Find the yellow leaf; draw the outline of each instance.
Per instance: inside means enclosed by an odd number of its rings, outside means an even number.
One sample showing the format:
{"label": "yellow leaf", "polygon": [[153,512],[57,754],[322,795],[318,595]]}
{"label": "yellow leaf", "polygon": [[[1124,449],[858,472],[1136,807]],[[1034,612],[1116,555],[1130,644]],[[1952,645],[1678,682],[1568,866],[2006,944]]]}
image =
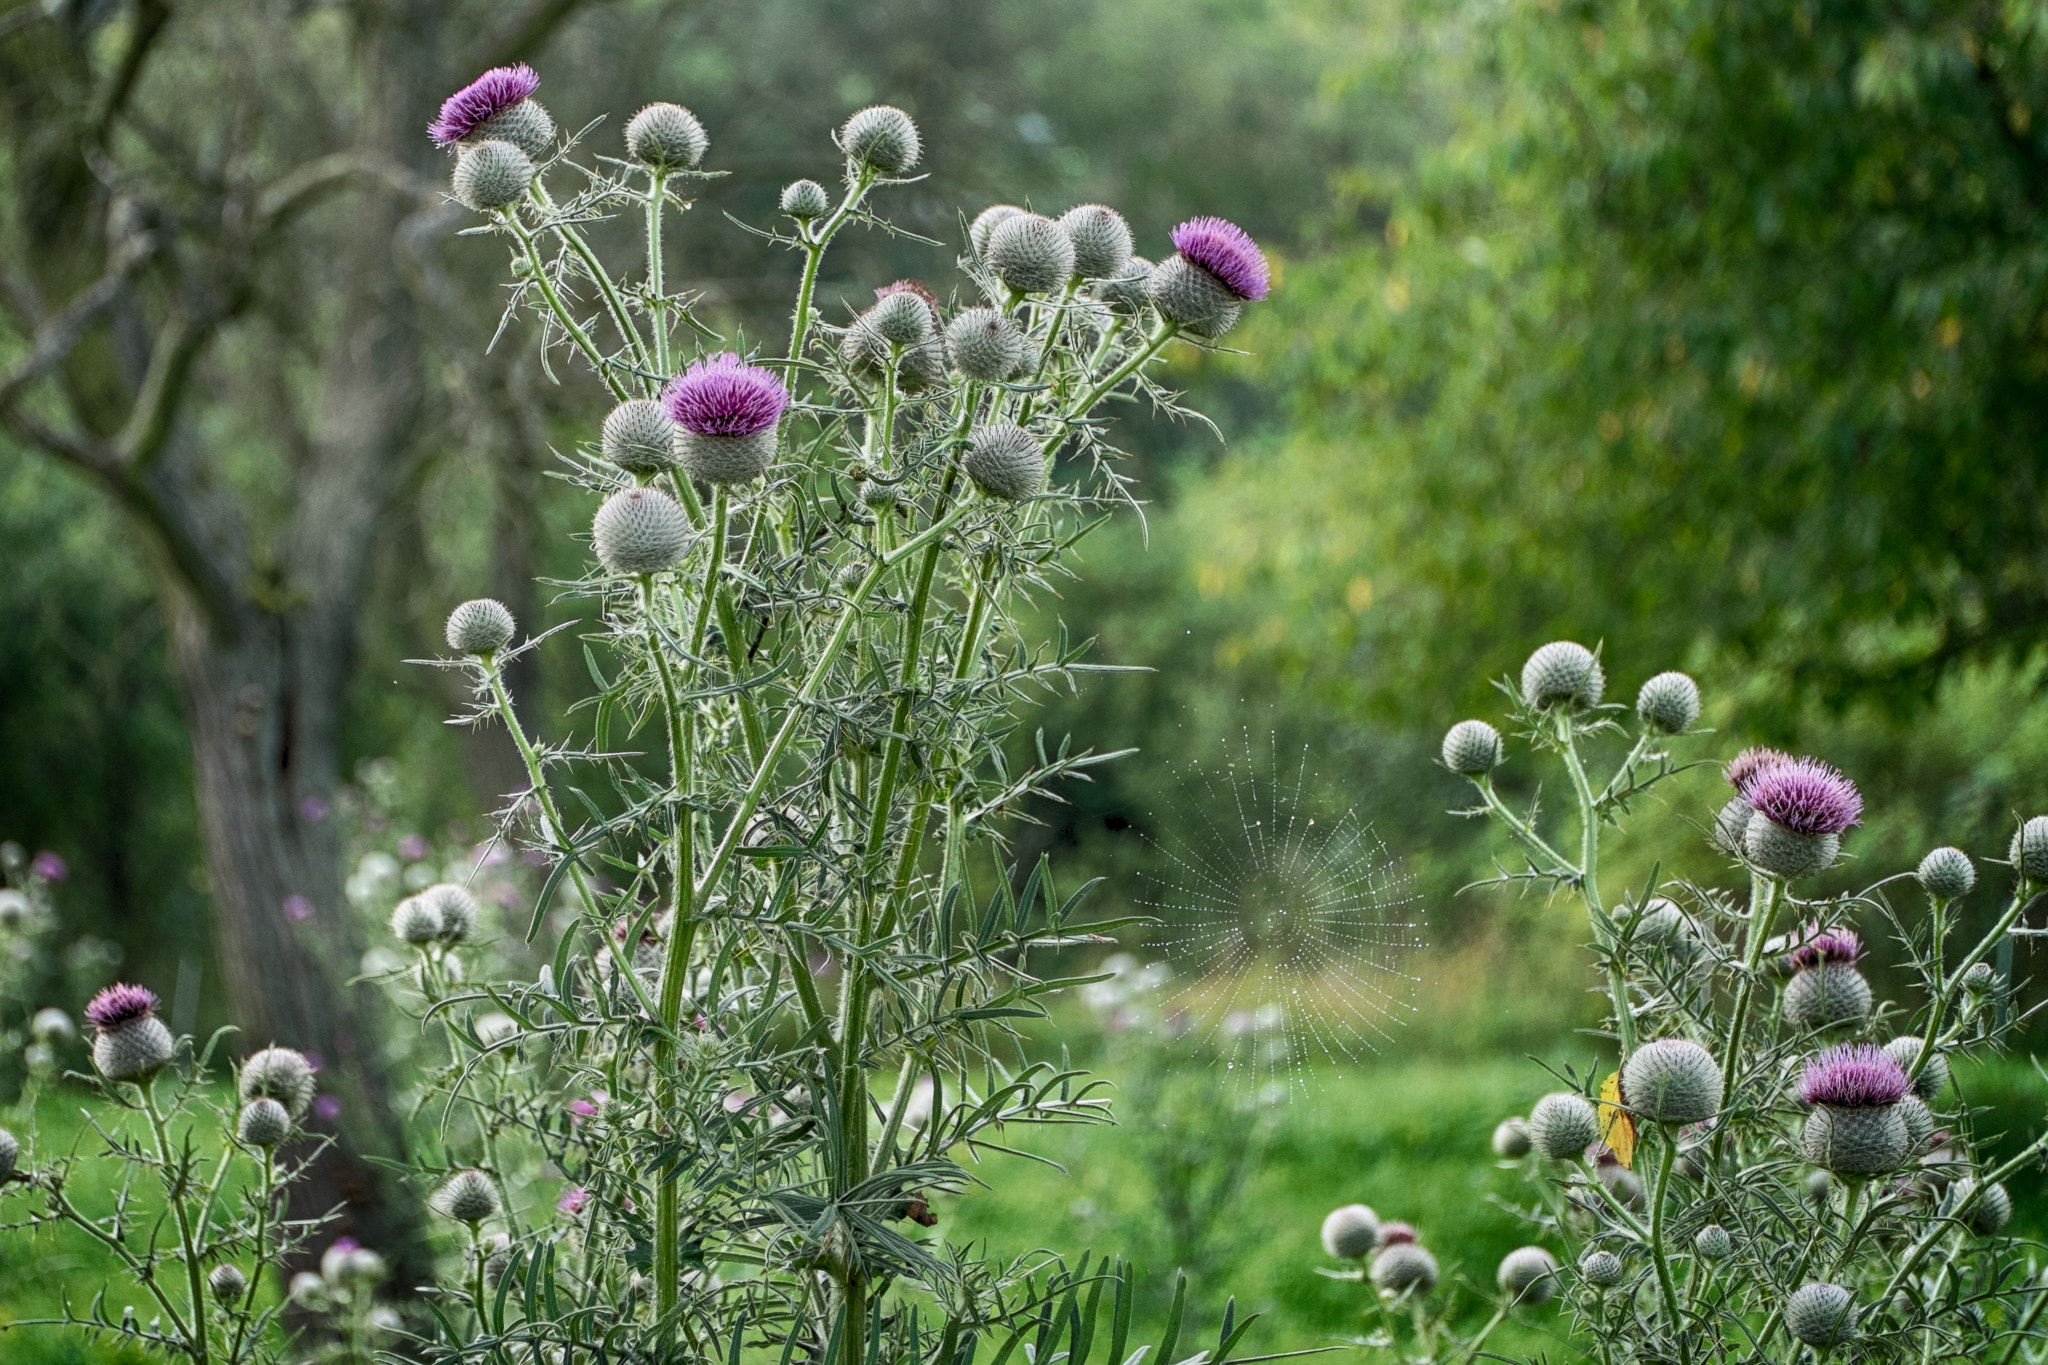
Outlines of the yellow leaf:
{"label": "yellow leaf", "polygon": [[1636,1134],[1632,1116],[1622,1107],[1619,1071],[1607,1077],[1601,1087],[1599,1103],[1602,1137],[1604,1142],[1613,1152],[1623,1167],[1632,1168]]}

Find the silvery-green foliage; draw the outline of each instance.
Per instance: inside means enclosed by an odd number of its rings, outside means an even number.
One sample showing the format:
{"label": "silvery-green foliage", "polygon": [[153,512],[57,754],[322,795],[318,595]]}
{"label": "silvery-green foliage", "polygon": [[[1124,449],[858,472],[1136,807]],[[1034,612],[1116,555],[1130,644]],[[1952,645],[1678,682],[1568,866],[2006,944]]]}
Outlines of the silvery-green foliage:
{"label": "silvery-green foliage", "polygon": [[[2039,1248],[2004,1236],[2014,1206],[2006,1180],[2048,1154],[2045,1137],[1996,1162],[1980,1146],[1967,1088],[1948,1066],[1954,1052],[1994,1053],[2019,1023],[1998,1001],[2012,986],[1988,961],[2014,939],[2048,931],[2025,915],[2048,876],[2048,857],[2032,861],[2038,816],[2015,832],[2001,908],[1980,935],[1958,930],[1974,880],[1969,857],[1951,848],[1916,863],[1917,851],[1852,847],[1861,801],[1849,779],[1822,764],[1752,749],[1726,767],[1735,799],[1693,811],[1695,825],[1729,860],[1725,885],[1673,882],[1618,889],[1601,878],[1603,842],[1623,836],[1643,793],[1708,752],[1689,690],[1683,707],[1600,705],[1600,660],[1563,641],[1535,651],[1519,680],[1502,680],[1514,734],[1559,767],[1570,799],[1561,818],[1510,806],[1480,763],[1464,764],[1481,804],[1463,813],[1496,821],[1517,850],[1495,882],[1569,897],[1583,908],[1609,1008],[1606,1032],[1620,1061],[1561,1073],[1527,1120],[1533,1148],[1494,1141],[1528,1180],[1518,1211],[1561,1266],[1557,1358],[1722,1365],[1826,1359],[2041,1361],[2048,1358]],[[1530,1312],[1505,1264],[1492,1320],[1470,1337],[1448,1329],[1451,1291],[1439,1291],[1409,1329],[1387,1313],[1391,1291],[1380,1287],[1380,1331],[1361,1342],[1414,1360],[1469,1361],[1507,1314]],[[1855,895],[1813,894],[1806,879],[1844,844],[1867,862],[1874,883]],[[1855,960],[1882,943],[1911,987],[1897,1000],[1877,1000]],[[1826,856],[1788,857],[1781,843],[1826,840]],[[1395,1193],[1362,1190],[1385,1215],[1401,1216]]]}
{"label": "silvery-green foliage", "polygon": [[[1032,218],[1034,256],[963,257],[948,299],[914,282],[883,283],[873,306],[825,309],[816,296],[822,258],[847,226],[889,230],[876,197],[925,155],[909,117],[881,106],[854,114],[835,137],[845,178],[833,204],[814,181],[791,185],[771,226],[749,228],[792,250],[797,301],[787,345],[770,351],[714,337],[665,279],[664,226],[705,173],[641,145],[637,165],[569,144],[543,164],[526,194],[481,221],[512,253],[512,303],[501,326],[535,316],[552,365],[587,368],[612,395],[561,473],[587,496],[593,564],[565,593],[583,608],[581,659],[592,684],[573,747],[527,733],[506,689],[504,666],[538,641],[443,662],[476,685],[468,722],[507,732],[530,783],[499,815],[500,837],[547,868],[523,927],[544,957],[525,975],[480,929],[458,967],[443,938],[402,932],[411,967],[383,975],[444,1057],[416,1098],[437,1139],[416,1184],[453,1246],[421,1346],[443,1361],[738,1359],[743,1350],[814,1362],[1025,1360],[1125,1360],[1134,1286],[1120,1262],[994,1261],[935,1232],[934,1197],[967,1184],[963,1161],[1013,1145],[1020,1125],[1102,1122],[1109,1104],[1097,1081],[1024,1056],[1013,1028],[1074,982],[1040,975],[1052,948],[1100,939],[1048,868],[1006,865],[1003,818],[1104,760],[1019,730],[1016,707],[1086,668],[1081,646],[1026,637],[1016,615],[1025,595],[1055,583],[1095,511],[1130,502],[1102,406],[1114,396],[1174,407],[1146,372],[1182,330],[1145,309],[1111,309],[1057,222]],[[646,251],[639,279],[613,278],[602,233]],[[1248,1325],[1231,1311],[1205,1351],[1220,1361]],[[656,400],[676,422],[675,463],[662,458]],[[1120,257],[1095,214],[1086,223],[1097,258]],[[1175,1324],[1152,1358],[1180,1360]]]}

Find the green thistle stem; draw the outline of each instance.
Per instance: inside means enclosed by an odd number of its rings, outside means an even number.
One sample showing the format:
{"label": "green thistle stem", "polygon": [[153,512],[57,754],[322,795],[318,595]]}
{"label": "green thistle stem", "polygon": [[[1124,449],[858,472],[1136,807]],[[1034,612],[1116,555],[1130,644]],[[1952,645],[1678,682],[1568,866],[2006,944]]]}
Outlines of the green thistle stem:
{"label": "green thistle stem", "polygon": [[874,179],[874,169],[863,166],[835,211],[813,232],[807,228],[804,232],[805,262],[801,277],[784,372],[785,384],[793,384],[796,367],[801,361],[809,326],[817,276],[823,256],[833,238],[849,216],[856,211]]}
{"label": "green thistle stem", "polygon": [[534,239],[512,210],[501,212],[500,221],[507,225],[524,249],[533,281],[541,291],[550,311],[616,398],[623,402],[631,396],[615,375],[612,367],[564,304],[548,275]]}
{"label": "green thistle stem", "polygon": [[211,1357],[205,1327],[205,1296],[204,1279],[182,1181],[172,1177],[177,1165],[172,1149],[166,1123],[155,1097],[156,1078],[152,1077],[138,1085],[149,1121],[158,1158],[163,1170],[167,1194],[177,1225],[189,1296],[190,1324],[189,1328],[172,1313],[173,1322],[190,1345],[195,1365],[207,1365]]}
{"label": "green thistle stem", "polygon": [[1676,1142],[1672,1129],[1667,1125],[1660,1128],[1660,1161],[1652,1198],[1650,1244],[1661,1295],[1670,1320],[1671,1333],[1678,1344],[1681,1362],[1690,1362],[1689,1343],[1684,1334],[1682,1317],[1665,1247],[1665,1212],[1670,1175],[1675,1160]]}

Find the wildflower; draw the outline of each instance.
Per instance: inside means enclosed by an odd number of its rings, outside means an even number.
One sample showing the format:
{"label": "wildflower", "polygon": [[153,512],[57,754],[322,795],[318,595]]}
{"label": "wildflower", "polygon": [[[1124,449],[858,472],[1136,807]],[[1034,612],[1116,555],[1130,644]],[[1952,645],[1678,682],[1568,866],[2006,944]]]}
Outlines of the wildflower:
{"label": "wildflower", "polygon": [[779,198],[779,206],[782,212],[801,222],[823,217],[830,210],[829,199],[822,185],[808,179],[799,179],[784,188]]}
{"label": "wildflower", "polygon": [[1697,683],[1683,672],[1668,671],[1651,677],[1640,688],[1636,706],[1638,715],[1647,728],[1666,734],[1675,735],[1689,731],[1699,719],[1701,702]]}
{"label": "wildflower", "polygon": [[1327,1215],[1321,1226],[1321,1242],[1327,1254],[1336,1259],[1352,1259],[1364,1257],[1377,1248],[1380,1229],[1376,1214],[1370,1207],[1360,1204],[1351,1204],[1337,1208]]}
{"label": "wildflower", "polygon": [[1545,1156],[1561,1160],[1577,1157],[1600,1137],[1598,1118],[1591,1105],[1581,1096],[1568,1092],[1557,1092],[1543,1096],[1533,1108],[1528,1121],[1530,1133],[1536,1149]]}
{"label": "wildflower", "polygon": [[764,474],[772,462],[776,447],[776,428],[790,400],[786,387],[772,371],[745,363],[738,355],[727,352],[700,359],[669,383],[661,400],[678,427],[677,450],[682,465],[691,476],[712,483],[745,483]]}
{"label": "wildflower", "polygon": [[76,1037],[76,1029],[70,1017],[62,1010],[52,1007],[47,1007],[37,1011],[31,1019],[30,1034],[40,1042],[49,1043],[67,1042]]}
{"label": "wildflower", "polygon": [[838,143],[851,163],[872,168],[888,176],[896,176],[915,168],[922,154],[921,138],[912,119],[901,109],[884,105],[866,108],[853,114],[839,130]]}
{"label": "wildflower", "polygon": [[637,162],[659,171],[692,169],[700,163],[708,148],[708,137],[700,121],[688,110],[674,103],[658,102],[645,106],[626,124],[625,139],[628,155]]}
{"label": "wildflower", "polygon": [[1042,215],[1020,212],[1005,218],[992,229],[984,254],[990,271],[1004,284],[1019,294],[1044,293],[1058,289],[1075,273],[1075,245],[1060,225]]}
{"label": "wildflower", "polygon": [[1110,279],[1120,274],[1132,255],[1133,242],[1130,227],[1115,210],[1101,204],[1085,204],[1071,209],[1058,220],[1074,247],[1074,274],[1088,279]]}
{"label": "wildflower", "polygon": [[675,442],[676,424],[662,404],[654,399],[631,399],[616,405],[605,418],[601,426],[600,451],[605,460],[632,474],[650,476],[665,471],[676,464]]}
{"label": "wildflower", "polygon": [[643,576],[666,570],[681,561],[688,544],[689,529],[686,515],[671,496],[655,488],[633,487],[614,494],[601,506],[593,521],[592,548],[608,573],[620,576]]}
{"label": "wildflower", "polygon": [[1413,1240],[1387,1244],[1374,1256],[1368,1273],[1376,1288],[1386,1294],[1397,1295],[1411,1291],[1418,1295],[1427,1294],[1436,1284],[1439,1274],[1438,1265],[1433,1255]]}
{"label": "wildflower", "polygon": [[556,1203],[557,1212],[573,1217],[581,1213],[588,1203],[589,1196],[586,1190],[579,1186],[571,1186],[564,1189]]}
{"label": "wildflower", "polygon": [[[1946,1055],[1938,1049],[1933,1049],[1914,1084],[1915,1092],[1923,1099],[1931,1099],[1945,1088],[1950,1078],[1950,1067]],[[1917,1036],[1902,1036],[1891,1040],[1884,1045],[1885,1052],[1899,1065],[1909,1071],[1920,1056],[1924,1040]]]}
{"label": "wildflower", "polygon": [[2048,816],[2037,816],[2026,820],[2013,836],[2009,852],[2009,859],[2028,881],[2048,880]]}
{"label": "wildflower", "polygon": [[443,102],[437,118],[427,131],[437,147],[445,147],[496,139],[512,144],[529,157],[542,156],[554,139],[554,124],[543,108],[532,98],[540,79],[530,66],[520,64],[490,69]]}
{"label": "wildflower", "polygon": [[1197,217],[1178,225],[1170,235],[1177,252],[1155,266],[1146,279],[1147,296],[1162,318],[1199,335],[1220,336],[1236,324],[1243,302],[1265,299],[1269,290],[1269,268],[1257,245],[1241,229],[1221,218]]}
{"label": "wildflower", "polygon": [[1555,1295],[1557,1262],[1549,1251],[1539,1246],[1525,1246],[1512,1251],[1500,1262],[1497,1272],[1497,1283],[1506,1294],[1510,1303],[1537,1305],[1547,1301]]}
{"label": "wildflower", "polygon": [[1485,775],[1500,765],[1504,758],[1503,745],[1498,731],[1488,723],[1478,720],[1465,720],[1454,725],[1446,734],[1441,747],[1441,759],[1445,767],[1458,774],[1473,777]]}
{"label": "wildflower", "polygon": [[245,1105],[239,1116],[236,1133],[240,1141],[251,1146],[269,1148],[278,1145],[288,1136],[291,1125],[291,1117],[282,1104],[271,1098],[258,1098]]}
{"label": "wildflower", "polygon": [[1788,1331],[1802,1343],[1819,1347],[1838,1345],[1848,1340],[1854,1333],[1853,1293],[1845,1287],[1825,1282],[1810,1282],[1793,1293],[1785,1304],[1784,1317]]}
{"label": "wildflower", "polygon": [[989,249],[990,240],[996,228],[1009,219],[1025,213],[1024,209],[1008,204],[998,204],[984,209],[973,221],[969,229],[969,238],[976,256],[986,257]]}
{"label": "wildflower", "polygon": [[476,599],[459,604],[446,620],[445,635],[450,648],[464,655],[488,656],[507,645],[515,635],[516,625],[511,613],[502,603],[492,599]]}
{"label": "wildflower", "polygon": [[176,1045],[169,1031],[156,1015],[159,999],[144,987],[118,983],[101,991],[86,1007],[85,1016],[97,1031],[92,1053],[96,1068],[109,1080],[146,1080],[170,1061]]}
{"label": "wildflower", "polygon": [[1717,1115],[1723,1098],[1723,1084],[1719,1065],[1705,1048],[1686,1039],[1664,1038],[1643,1045],[1630,1055],[1622,1067],[1621,1090],[1631,1111],[1654,1122],[1674,1124],[1699,1123]]}
{"label": "wildflower", "polygon": [[1810,933],[1786,954],[1785,962],[1794,972],[1784,991],[1784,1009],[1787,1020],[1807,1027],[1824,1028],[1861,1019],[1869,1013],[1873,998],[1871,987],[1855,965],[1863,953],[1859,937],[1853,930],[1839,927]]}
{"label": "wildflower", "polygon": [[432,909],[439,924],[437,936],[444,942],[455,943],[465,939],[474,929],[479,913],[477,902],[465,888],[452,883],[438,883],[419,893],[418,899]]}
{"label": "wildflower", "polygon": [[1620,1284],[1625,1276],[1624,1263],[1614,1253],[1601,1249],[1590,1249],[1582,1256],[1579,1263],[1579,1273],[1586,1283],[1600,1289],[1612,1288]]}
{"label": "wildflower", "polygon": [[426,945],[439,937],[441,929],[439,917],[434,907],[418,895],[402,899],[394,908],[390,923],[393,935],[404,942],[415,945]]}
{"label": "wildflower", "polygon": [[1596,656],[1581,645],[1566,640],[1545,644],[1530,655],[1521,673],[1521,692],[1525,704],[1535,709],[1545,709],[1553,706],[1590,707],[1598,705],[1604,690],[1604,673]]}
{"label": "wildflower", "polygon": [[1930,851],[1920,862],[1914,875],[1930,895],[1946,899],[1952,899],[1967,894],[1974,885],[1976,875],[1971,859],[1960,849],[1945,846]]}
{"label": "wildflower", "polygon": [[528,154],[510,142],[494,140],[484,142],[464,153],[455,167],[451,185],[454,197],[466,207],[479,212],[501,209],[517,203],[526,196],[535,172],[534,164]]}
{"label": "wildflower", "polygon": [[1517,1159],[1527,1155],[1532,1149],[1533,1143],[1530,1129],[1526,1120],[1518,1116],[1506,1119],[1497,1125],[1492,1136],[1492,1148],[1497,1156],[1507,1159]]}
{"label": "wildflower", "polygon": [[315,1087],[314,1074],[316,1069],[307,1055],[292,1049],[274,1046],[254,1052],[242,1064],[238,1081],[238,1095],[245,1104],[260,1098],[268,1098],[280,1102],[294,1119],[302,1117],[313,1100]]}
{"label": "wildflower", "polygon": [[968,379],[984,382],[1002,382],[1017,373],[1023,361],[1026,343],[1023,333],[1011,319],[994,309],[979,308],[962,311],[947,327],[944,334],[947,352],[953,367]]}
{"label": "wildflower", "polygon": [[1169,235],[1180,257],[1207,273],[1239,300],[1262,301],[1269,295],[1270,271],[1262,252],[1250,236],[1235,224],[1215,216],[1198,216],[1181,223]]}
{"label": "wildflower", "polygon": [[1694,1237],[1694,1250],[1704,1261],[1715,1262],[1725,1260],[1733,1254],[1734,1247],[1732,1239],[1726,1228],[1718,1224],[1709,1224],[1702,1227]]}
{"label": "wildflower", "polygon": [[1907,1127],[1896,1106],[1911,1088],[1905,1070],[1883,1050],[1867,1044],[1849,1044],[1832,1048],[1808,1060],[1802,1074],[1798,1090],[1800,1101],[1814,1106],[1801,1133],[1806,1158],[1828,1171],[1847,1174],[1870,1174],[1893,1170],[1905,1162],[1910,1151]]}
{"label": "wildflower", "polygon": [[239,1268],[231,1264],[219,1264],[209,1274],[207,1280],[208,1289],[216,1302],[225,1305],[237,1304],[247,1291],[247,1278]]}
{"label": "wildflower", "polygon": [[465,1170],[451,1177],[437,1192],[432,1202],[437,1211],[454,1220],[475,1226],[496,1214],[501,1206],[495,1185],[485,1173],[475,1170]]}
{"label": "wildflower", "polygon": [[1738,790],[1754,812],[1743,833],[1742,853],[1751,863],[1776,876],[1791,878],[1826,870],[1837,858],[1842,833],[1860,821],[1863,800],[1852,782],[1831,766],[1811,757],[1772,763],[1754,772]]}
{"label": "wildflower", "polygon": [[1046,485],[1045,460],[1037,439],[1016,425],[1000,424],[974,432],[962,461],[962,467],[983,492],[995,498],[1011,501],[1025,500],[1041,493]]}

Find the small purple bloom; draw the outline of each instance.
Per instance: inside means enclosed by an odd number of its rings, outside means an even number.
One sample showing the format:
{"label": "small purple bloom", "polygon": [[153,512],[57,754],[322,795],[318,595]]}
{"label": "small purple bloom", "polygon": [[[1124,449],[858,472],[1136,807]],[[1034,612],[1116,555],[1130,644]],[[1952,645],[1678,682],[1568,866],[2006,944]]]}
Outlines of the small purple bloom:
{"label": "small purple bloom", "polygon": [[776,426],[790,399],[780,379],[772,371],[746,364],[738,355],[726,351],[695,362],[668,384],[661,400],[672,419],[691,433],[704,436],[751,436]]}
{"label": "small purple bloom", "polygon": [[567,1102],[566,1107],[572,1116],[572,1122],[577,1122],[584,1118],[596,1116],[599,1112],[598,1106],[588,1100],[582,1099],[575,1099]]}
{"label": "small purple bloom", "polygon": [[898,293],[911,293],[921,299],[932,313],[936,321],[939,310],[939,302],[935,294],[922,282],[912,279],[901,279],[878,288],[874,292],[877,302]]}
{"label": "small purple bloom", "polygon": [[530,66],[523,64],[492,68],[443,102],[437,118],[428,130],[435,145],[445,148],[469,136],[490,119],[533,95],[539,83],[538,75]]}
{"label": "small purple bloom", "polygon": [[1404,1244],[1413,1244],[1418,1240],[1414,1227],[1406,1222],[1392,1221],[1379,1224],[1377,1235],[1377,1246],[1383,1249],[1390,1246]]}
{"label": "small purple bloom", "polygon": [[305,797],[300,803],[299,812],[302,820],[308,823],[318,823],[325,820],[330,812],[329,802],[316,795]]}
{"label": "small purple bloom", "polygon": [[316,1074],[324,1070],[324,1056],[317,1051],[307,1050],[301,1053],[307,1065],[309,1071]]}
{"label": "small purple bloom", "polygon": [[342,1236],[335,1241],[329,1249],[329,1254],[338,1252],[345,1253],[359,1249],[361,1245],[355,1238],[347,1236]]}
{"label": "small purple bloom", "polygon": [[399,840],[399,850],[402,857],[409,862],[417,862],[426,858],[430,851],[430,845],[424,837],[417,834],[407,834]]}
{"label": "small purple bloom", "polygon": [[1170,232],[1170,240],[1183,258],[1207,271],[1238,298],[1256,302],[1269,296],[1270,276],[1267,260],[1253,239],[1238,226],[1220,217],[1201,216],[1184,221]]}
{"label": "small purple bloom", "polygon": [[1852,964],[1859,960],[1864,951],[1858,934],[1852,929],[1837,927],[1821,930],[1810,927],[1787,955],[1787,962],[1794,970],[1806,970],[1830,961]]}
{"label": "small purple bloom", "polygon": [[97,1030],[106,1031],[153,1015],[159,1007],[159,999],[146,988],[132,984],[118,983],[104,989],[94,997],[84,1010],[85,1017]]}
{"label": "small purple bloom", "polygon": [[556,1207],[559,1212],[572,1216],[580,1214],[588,1203],[589,1195],[582,1187],[570,1186],[565,1189],[557,1201]]}
{"label": "small purple bloom", "polygon": [[1778,750],[1764,746],[1754,746],[1741,752],[1724,767],[1724,777],[1729,786],[1741,794],[1749,782],[1765,769],[1790,760],[1790,756]]}
{"label": "small purple bloom", "polygon": [[1807,835],[1839,834],[1861,821],[1862,799],[1853,783],[1832,766],[1812,758],[1798,758],[1772,764],[1755,773],[1739,792],[1755,812],[1794,832]]}
{"label": "small purple bloom", "polygon": [[1803,1103],[1841,1107],[1880,1107],[1897,1103],[1912,1088],[1904,1068],[1881,1048],[1870,1044],[1846,1044],[1829,1049],[1806,1061],[1798,1093]]}
{"label": "small purple bloom", "polygon": [[314,906],[309,898],[300,894],[293,894],[285,899],[282,906],[283,914],[294,922],[301,922],[311,917],[314,912]]}
{"label": "small purple bloom", "polygon": [[322,1094],[315,1099],[312,1106],[313,1113],[321,1120],[331,1122],[340,1116],[342,1109],[342,1103],[337,1097],[330,1094]]}

